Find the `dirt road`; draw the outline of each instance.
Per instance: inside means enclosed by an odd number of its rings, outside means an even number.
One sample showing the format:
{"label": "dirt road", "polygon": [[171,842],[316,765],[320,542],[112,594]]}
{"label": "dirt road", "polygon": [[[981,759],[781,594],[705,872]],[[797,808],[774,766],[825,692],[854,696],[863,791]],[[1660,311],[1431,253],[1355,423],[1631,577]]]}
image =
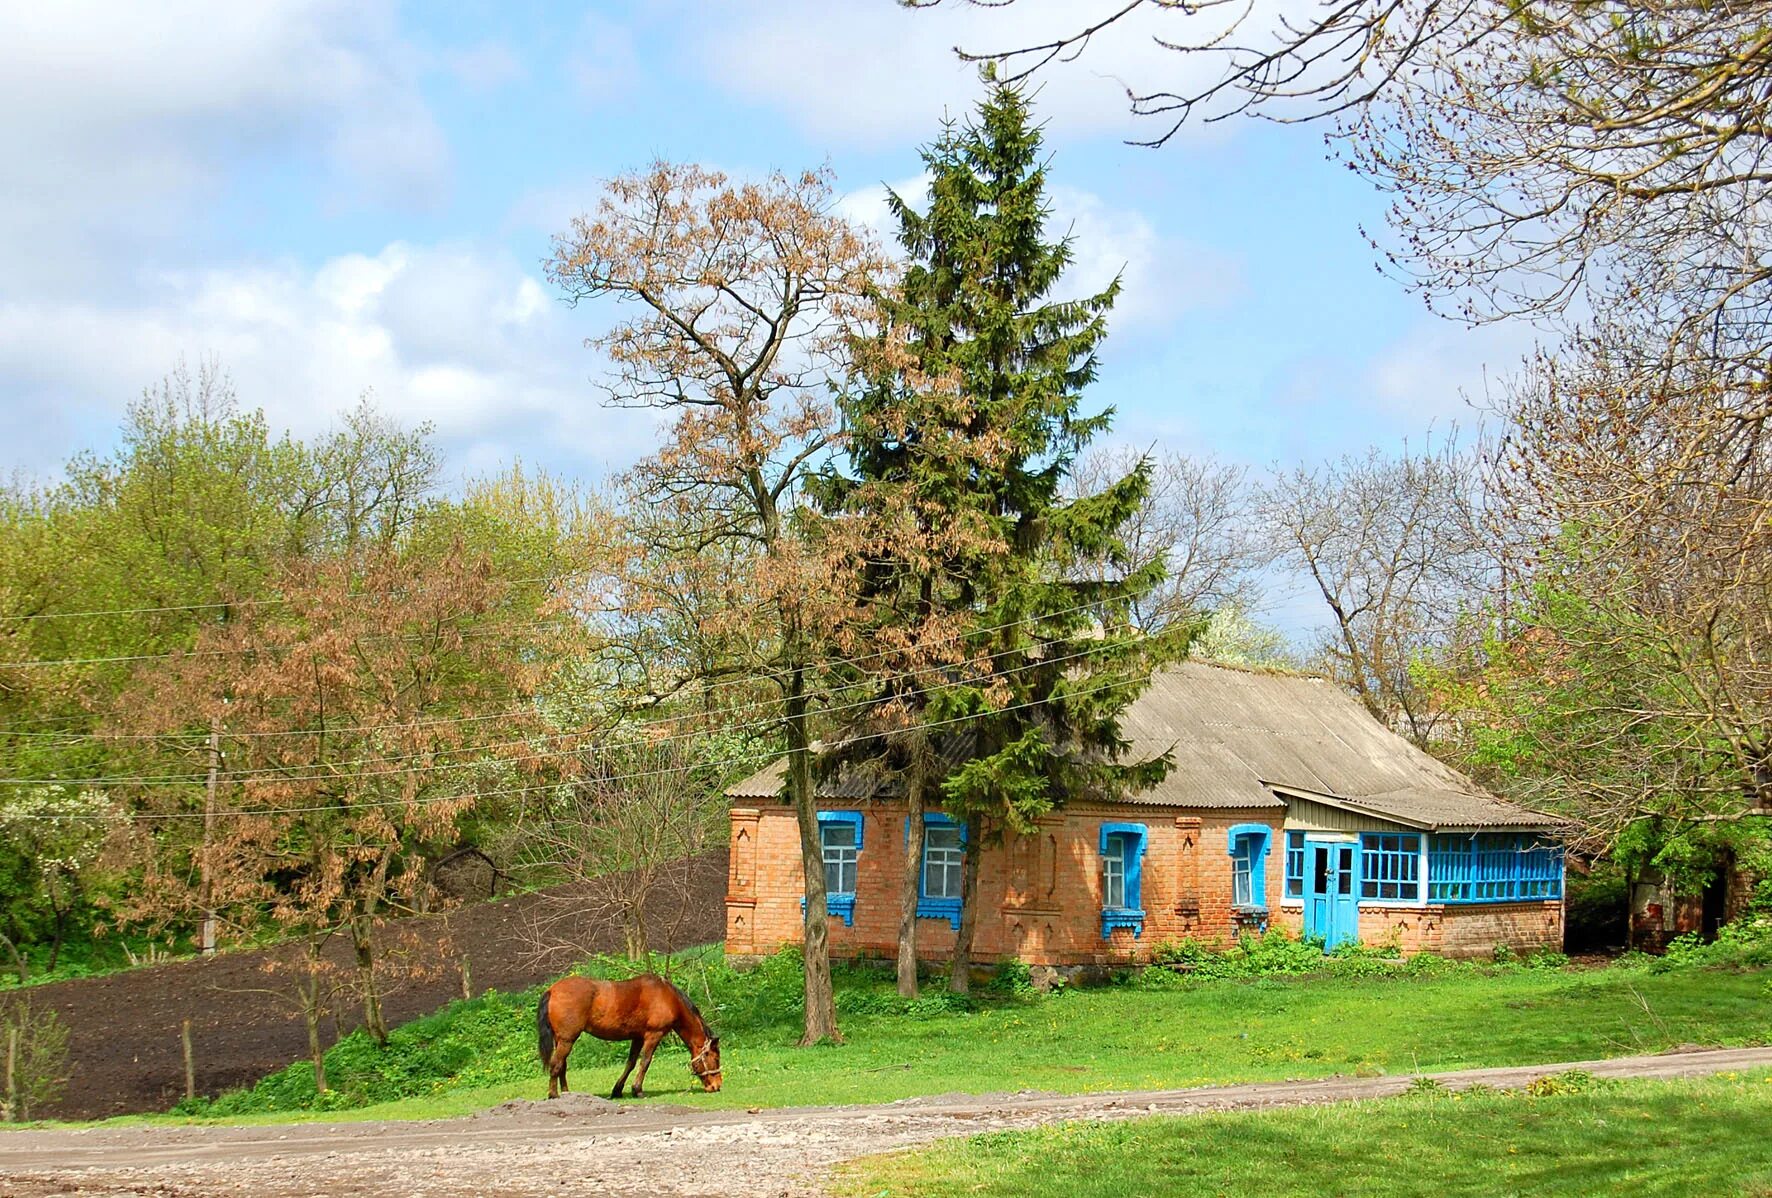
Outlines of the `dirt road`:
{"label": "dirt road", "polygon": [[[515,1102],[468,1119],[429,1122],[23,1131],[0,1134],[0,1194],[29,1198],[70,1193],[161,1198],[211,1198],[242,1193],[268,1198],[314,1195],[387,1196],[625,1194],[803,1196],[823,1194],[820,1178],[833,1162],[945,1137],[1073,1119],[1107,1119],[1345,1101],[1394,1095],[1409,1088],[1410,1076],[1251,1084],[1200,1089],[1082,1095],[1023,1094],[941,1096],[874,1106],[714,1112],[643,1103],[618,1104],[577,1094],[556,1102]],[[1685,1077],[1772,1066],[1772,1048],[1689,1051],[1609,1060],[1430,1074],[1449,1088],[1523,1086],[1538,1076],[1574,1068],[1609,1077]]]}

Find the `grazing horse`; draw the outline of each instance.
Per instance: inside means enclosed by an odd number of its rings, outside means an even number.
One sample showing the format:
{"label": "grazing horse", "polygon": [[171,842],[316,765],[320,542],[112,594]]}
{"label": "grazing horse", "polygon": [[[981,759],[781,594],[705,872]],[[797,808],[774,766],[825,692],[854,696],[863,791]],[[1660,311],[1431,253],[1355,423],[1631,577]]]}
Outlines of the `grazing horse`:
{"label": "grazing horse", "polygon": [[717,1092],[722,1084],[719,1042],[694,1004],[670,982],[654,974],[643,974],[624,981],[605,981],[570,975],[554,983],[540,998],[537,1014],[539,1054],[549,1073],[549,1099],[568,1089],[566,1071],[568,1058],[578,1036],[586,1031],[603,1040],[629,1040],[631,1044],[627,1064],[610,1095],[618,1100],[637,1062],[639,1070],[632,1087],[632,1096],[639,1099],[654,1050],[667,1035],[675,1031],[691,1052],[690,1068],[707,1092]]}

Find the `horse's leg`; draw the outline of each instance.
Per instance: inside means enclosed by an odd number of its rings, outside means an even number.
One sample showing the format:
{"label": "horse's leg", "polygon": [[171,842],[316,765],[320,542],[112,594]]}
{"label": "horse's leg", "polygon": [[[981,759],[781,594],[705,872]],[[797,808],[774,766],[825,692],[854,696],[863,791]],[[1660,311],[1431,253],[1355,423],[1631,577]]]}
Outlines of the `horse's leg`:
{"label": "horse's leg", "polygon": [[[635,1038],[630,1045],[630,1051],[626,1067],[611,1092],[611,1099],[619,1099],[622,1095],[623,1088],[640,1055],[642,1043],[641,1039]],[[636,1097],[638,1087],[636,1083]]]}
{"label": "horse's leg", "polygon": [[568,1060],[576,1037],[557,1040],[549,1061],[549,1098],[558,1097],[559,1093],[568,1090],[566,1073]]}
{"label": "horse's leg", "polygon": [[667,1033],[663,1032],[649,1032],[645,1035],[643,1045],[640,1050],[639,1070],[632,1089],[632,1096],[636,1098],[642,1097],[642,1090],[646,1074],[655,1051]]}

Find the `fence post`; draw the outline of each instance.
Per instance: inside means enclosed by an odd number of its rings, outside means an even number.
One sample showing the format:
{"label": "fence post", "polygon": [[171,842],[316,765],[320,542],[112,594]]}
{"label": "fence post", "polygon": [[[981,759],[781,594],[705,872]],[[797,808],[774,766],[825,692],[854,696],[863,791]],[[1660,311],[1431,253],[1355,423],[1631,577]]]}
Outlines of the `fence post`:
{"label": "fence post", "polygon": [[194,1066],[190,1020],[187,1018],[182,1021],[181,1035],[185,1075],[185,1098],[189,1100],[195,1097]]}
{"label": "fence post", "polygon": [[4,1073],[4,1114],[7,1121],[12,1121],[17,1115],[16,1061],[21,1029],[17,1024],[8,1026]]}

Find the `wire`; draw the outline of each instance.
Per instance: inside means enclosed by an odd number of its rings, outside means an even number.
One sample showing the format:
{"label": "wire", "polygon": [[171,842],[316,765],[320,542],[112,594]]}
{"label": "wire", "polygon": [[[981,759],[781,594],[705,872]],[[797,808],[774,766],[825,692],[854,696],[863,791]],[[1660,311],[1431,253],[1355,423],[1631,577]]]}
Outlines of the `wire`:
{"label": "wire", "polygon": [[[391,807],[425,806],[448,802],[471,801],[502,795],[556,790],[572,783],[560,781],[548,783],[410,800],[388,800],[350,804],[346,811]],[[138,821],[288,815],[339,811],[340,807],[334,804],[325,806],[241,808],[203,812],[137,813],[129,818]],[[1032,700],[998,709],[935,721],[922,725],[924,729],[948,726],[1046,704],[1051,700]],[[594,781],[609,782],[691,772],[704,767],[692,765],[601,776]],[[55,816],[21,817],[36,820],[71,819],[105,823],[107,817],[72,812]],[[1067,697],[1081,697],[1106,691],[1125,684],[1127,678],[1068,693]],[[730,762],[771,761],[782,755],[771,751],[763,754],[738,755],[726,760]],[[892,736],[893,731],[858,735],[845,740],[845,745]]]}
{"label": "wire", "polygon": [[[285,596],[190,604],[99,610],[48,612],[0,616],[0,624],[58,619],[70,619],[210,610],[222,608],[251,607],[282,604],[290,602]],[[569,571],[561,574],[510,580],[507,585],[516,586],[539,582],[551,582],[583,575],[590,571]],[[406,592],[409,588],[397,588],[392,590],[356,592],[350,596],[353,600]]]}
{"label": "wire", "polygon": [[[236,649],[176,650],[162,653],[83,658],[39,659],[0,663],[0,669],[54,668],[106,664],[112,664],[196,657],[246,657],[263,651],[256,646]],[[555,625],[556,621],[530,621],[503,629],[463,630],[461,636],[478,638]],[[377,634],[363,637],[363,641],[422,641],[430,638],[417,634]]]}
{"label": "wire", "polygon": [[[0,777],[0,785],[20,787],[189,786],[208,779],[207,770],[184,774],[95,776],[78,779]],[[321,769],[306,773],[292,772],[303,767],[263,767],[252,770],[227,772],[224,779],[230,783],[266,778],[292,783],[337,779],[344,767],[419,759],[430,755],[426,750],[404,755],[320,763]],[[349,775],[355,778],[385,777],[552,759],[562,751],[496,757],[489,760],[362,771]],[[495,744],[463,747],[466,752],[485,753],[498,748],[532,746],[537,743],[586,737],[596,734],[582,729]],[[1083,658],[1100,651],[1097,645],[1072,654],[1029,662],[992,675],[1000,676],[1043,667],[1048,667]],[[778,716],[723,726],[722,730],[732,732],[780,725]],[[821,708],[821,714],[872,706],[879,702],[874,697]],[[708,735],[702,730],[695,730],[650,739],[652,744]],[[935,693],[975,684],[971,682],[955,682],[926,688],[923,693]],[[624,727],[624,731],[682,718],[672,717]],[[946,666],[930,666],[913,673],[943,670]],[[1006,648],[988,656],[994,658],[1016,650]]]}
{"label": "wire", "polygon": [[[312,729],[273,730],[230,734],[234,740],[278,736],[313,736],[325,732],[366,731],[461,724],[532,714],[532,706],[483,715],[442,718],[398,724],[349,725]],[[937,645],[1053,619],[1094,608],[1095,603],[1085,603],[1058,610],[920,642],[924,645]],[[120,740],[166,740],[182,735],[205,738],[209,733],[193,731],[189,733],[79,734],[76,740],[104,742]],[[755,684],[755,675],[715,680],[693,693],[704,696],[729,687]],[[853,665],[891,655],[899,650],[884,650],[845,659],[845,663]],[[55,732],[16,731],[0,729],[0,737],[62,736],[67,734]],[[840,686],[808,692],[807,697],[813,698],[847,689]],[[667,723],[679,717],[672,717],[627,724],[626,727],[645,727],[652,723]],[[1014,650],[1004,650],[990,657]]]}

